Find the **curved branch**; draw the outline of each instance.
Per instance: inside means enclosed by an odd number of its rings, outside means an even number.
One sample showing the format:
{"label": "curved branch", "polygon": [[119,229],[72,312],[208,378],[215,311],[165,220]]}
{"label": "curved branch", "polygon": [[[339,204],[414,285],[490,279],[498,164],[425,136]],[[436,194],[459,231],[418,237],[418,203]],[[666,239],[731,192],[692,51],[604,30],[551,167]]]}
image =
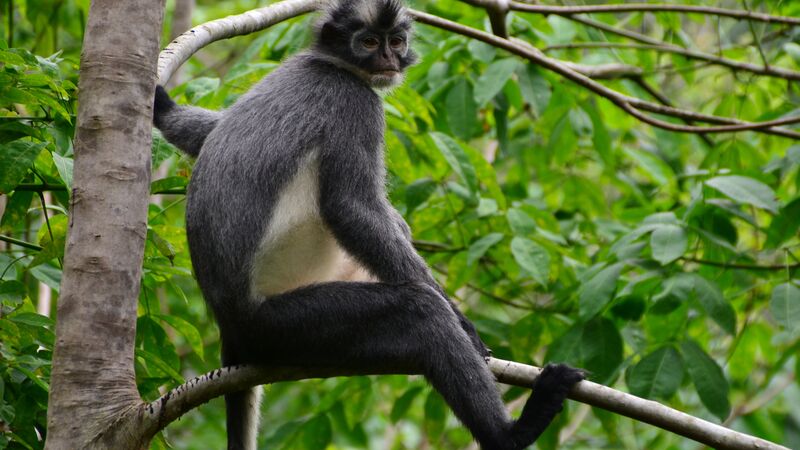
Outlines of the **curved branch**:
{"label": "curved branch", "polygon": [[[142,424],[151,436],[188,411],[216,397],[257,385],[285,381],[293,381],[310,378],[324,378],[340,376],[373,375],[381,373],[356,372],[330,368],[306,368],[294,367],[280,368],[249,366],[235,366],[216,370],[200,376],[172,390],[160,398],[148,404],[143,404],[140,410]],[[785,447],[717,425],[678,411],[653,401],[647,400],[588,381],[582,381],[572,389],[569,398],[653,425],[697,441],[717,449],[730,450],[762,449],[769,450],[790,450]],[[529,388],[541,371],[538,367],[492,358],[488,365],[500,383]]]}
{"label": "curved branch", "polygon": [[791,17],[771,15],[757,12],[691,5],[642,4],[631,3],[627,4],[599,5],[573,6],[558,6],[529,4],[511,1],[509,7],[513,10],[549,15],[570,16],[578,14],[596,13],[645,12],[693,13],[711,15],[771,23],[793,25],[800,25],[800,19]]}
{"label": "curved branch", "polygon": [[316,10],[320,5],[322,0],[286,0],[266,7],[253,10],[237,15],[215,20],[202,24],[187,31],[176,38],[160,53],[158,61],[158,84],[162,85],[166,84],[177,69],[181,65],[200,49],[213,42],[231,37],[253,33],[285,20]]}

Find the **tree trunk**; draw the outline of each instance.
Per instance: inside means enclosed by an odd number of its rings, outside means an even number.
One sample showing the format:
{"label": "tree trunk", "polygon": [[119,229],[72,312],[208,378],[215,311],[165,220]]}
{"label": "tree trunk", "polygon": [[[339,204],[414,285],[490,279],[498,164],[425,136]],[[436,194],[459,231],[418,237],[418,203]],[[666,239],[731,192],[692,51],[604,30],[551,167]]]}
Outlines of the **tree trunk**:
{"label": "tree trunk", "polygon": [[131,420],[120,420],[140,408],[142,403],[136,388],[133,362],[137,305],[146,228],[146,215],[149,192],[152,103],[163,11],[163,0],[124,2],[113,0],[92,0],[81,60],[79,106],[75,144],[75,161],[70,220],[59,303],[48,415],[47,449],[142,448],[145,439]]}

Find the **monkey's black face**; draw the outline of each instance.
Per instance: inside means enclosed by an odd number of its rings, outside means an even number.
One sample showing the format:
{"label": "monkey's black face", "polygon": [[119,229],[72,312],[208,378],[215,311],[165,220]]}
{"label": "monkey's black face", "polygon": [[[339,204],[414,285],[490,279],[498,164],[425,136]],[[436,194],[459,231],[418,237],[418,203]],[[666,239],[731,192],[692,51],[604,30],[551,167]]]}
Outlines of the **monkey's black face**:
{"label": "monkey's black face", "polygon": [[409,45],[411,34],[411,21],[401,3],[396,0],[345,0],[323,21],[318,33],[317,49],[345,63],[352,68],[374,88],[386,88],[401,83],[404,70],[415,62],[416,57]]}
{"label": "monkey's black face", "polygon": [[351,49],[356,65],[368,75],[370,84],[374,87],[381,88],[389,87],[398,84],[402,79],[402,73],[410,64],[408,41],[408,32],[401,29],[385,31],[377,31],[366,29],[354,34],[351,41]]}

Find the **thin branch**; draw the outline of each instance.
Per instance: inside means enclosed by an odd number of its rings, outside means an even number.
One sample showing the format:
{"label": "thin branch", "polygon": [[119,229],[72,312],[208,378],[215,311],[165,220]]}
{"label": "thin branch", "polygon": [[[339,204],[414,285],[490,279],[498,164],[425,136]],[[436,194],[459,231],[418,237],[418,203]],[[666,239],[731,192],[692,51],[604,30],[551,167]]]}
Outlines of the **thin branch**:
{"label": "thin branch", "polygon": [[[652,125],[674,131],[693,133],[755,130],[768,134],[800,139],[800,133],[782,128],[774,128],[777,122],[752,123],[664,106],[625,95],[613,90],[570,68],[561,62],[548,57],[529,44],[516,40],[508,40],[423,12],[411,10],[411,14],[420,22],[471,37],[523,57],[576,83],[608,99],[624,110],[629,111],[633,108],[688,120],[729,125],[715,129],[703,127],[679,126],[638,114],[638,118]],[[204,45],[214,41],[252,32],[289,18],[314,10],[318,0],[286,0],[286,1],[240,15],[217,20],[196,27],[176,39],[159,56],[158,77],[160,83],[166,82],[178,66]],[[240,26],[239,21],[245,22],[244,26]],[[795,123],[791,121],[778,123]]]}
{"label": "thin branch", "polygon": [[6,242],[10,244],[16,245],[21,247],[33,250],[42,251],[43,247],[29,242],[13,238],[9,236],[4,235],[0,235],[0,241]]}
{"label": "thin branch", "polygon": [[[633,109],[637,118],[657,127],[680,132],[696,133],[719,132],[730,132],[748,130],[757,130],[764,133],[778,135],[800,140],[800,133],[782,128],[771,128],[778,124],[774,121],[754,123],[716,116],[703,114],[661,105],[619,93],[569,68],[561,62],[548,57],[528,43],[517,39],[506,40],[485,32],[423,12],[412,10],[411,14],[420,22],[470,37],[508,51],[513,54],[523,57],[576,83],[606,98],[629,114]],[[679,126],[646,116],[636,109],[699,122],[727,124],[718,128],[705,127]],[[800,122],[800,118],[781,119],[780,124]]]}
{"label": "thin branch", "polygon": [[758,265],[735,263],[731,263],[707,260],[689,257],[680,257],[681,260],[698,264],[728,269],[758,271],[777,271],[788,270],[790,271],[800,269],[800,263],[790,264],[762,265]]}
{"label": "thin branch", "polygon": [[[332,368],[322,368],[235,366],[213,371],[193,379],[169,392],[160,398],[148,404],[143,404],[140,410],[142,424],[149,433],[154,434],[188,411],[221,395],[242,390],[252,386],[283,381],[293,381],[310,378],[384,374],[366,371],[361,372]],[[790,450],[785,447],[717,425],[678,411],[653,401],[647,400],[588,381],[583,381],[574,387],[569,398],[656,426],[683,436],[717,449],[728,450],[749,450],[754,448],[770,450]],[[489,366],[499,382],[525,388],[531,387],[542,369],[532,366],[490,357]],[[395,375],[399,371],[390,371]]]}
{"label": "thin branch", "polygon": [[800,25],[800,19],[792,17],[778,16],[754,12],[711,7],[686,5],[650,4],[637,4],[633,3],[625,4],[574,6],[563,6],[537,5],[512,1],[509,6],[512,10],[529,12],[548,15],[571,16],[578,14],[599,13],[644,12],[658,12],[691,13],[720,16],[779,24]]}
{"label": "thin branch", "polygon": [[[653,87],[641,76],[637,77],[633,77],[632,80],[660,103],[663,105],[671,107],[673,106],[669,98],[664,95]],[[705,133],[699,133],[698,136],[708,147],[713,148],[715,144],[713,140]],[[689,125],[694,125],[694,121],[684,119],[684,122]]]}
{"label": "thin branch", "polygon": [[760,46],[758,46],[765,64],[761,66],[738,61],[665,43],[651,44],[617,43],[607,42],[580,42],[574,43],[548,46],[544,50],[588,48],[622,48],[642,50],[651,50],[668,53],[678,54],[689,59],[699,60],[740,71],[744,71],[760,75],[768,76],[795,81],[800,80],[800,72],[768,65]]}

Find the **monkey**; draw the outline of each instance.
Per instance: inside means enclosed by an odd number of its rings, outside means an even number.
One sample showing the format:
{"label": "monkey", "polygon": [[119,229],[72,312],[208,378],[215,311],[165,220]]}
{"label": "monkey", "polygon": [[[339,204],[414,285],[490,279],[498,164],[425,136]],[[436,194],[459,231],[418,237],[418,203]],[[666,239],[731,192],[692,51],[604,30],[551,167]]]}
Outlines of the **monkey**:
{"label": "monkey", "polygon": [[[177,105],[159,85],[154,100],[154,124],[169,142],[196,159],[187,192],[186,229],[192,263],[200,289],[219,325],[223,365],[249,364],[338,368],[376,373],[422,373],[485,450],[520,450],[534,442],[559,412],[570,389],[585,377],[582,371],[563,364],[546,365],[518,419],[510,419],[487,364],[489,352],[474,327],[447,296],[413,246],[409,225],[388,201],[383,148],[385,121],[380,91],[396,86],[417,56],[411,48],[412,20],[401,0],[331,0],[315,27],[311,48],[289,58],[222,112]],[[256,445],[260,388],[226,395],[228,449],[252,450]]]}

